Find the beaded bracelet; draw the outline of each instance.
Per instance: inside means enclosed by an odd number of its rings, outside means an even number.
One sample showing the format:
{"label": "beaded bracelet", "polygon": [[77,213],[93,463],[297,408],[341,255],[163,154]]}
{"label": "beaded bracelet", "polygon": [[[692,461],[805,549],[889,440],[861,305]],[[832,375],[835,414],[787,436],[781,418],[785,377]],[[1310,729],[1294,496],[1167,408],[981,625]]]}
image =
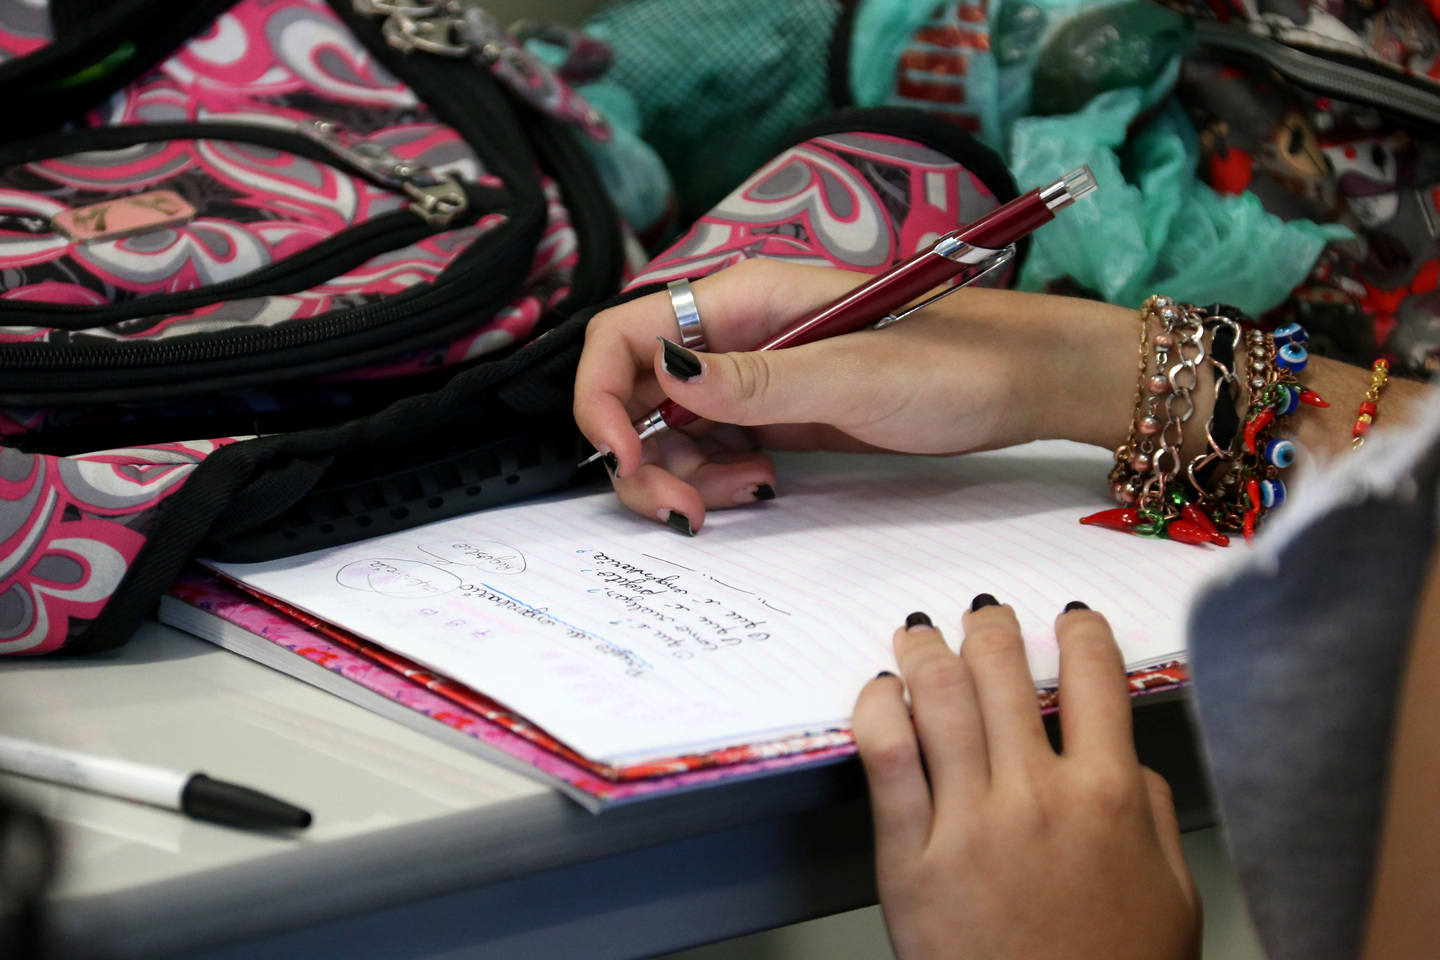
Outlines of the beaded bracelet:
{"label": "beaded bracelet", "polygon": [[1359,406],[1356,422],[1352,430],[1353,448],[1358,449],[1365,442],[1375,417],[1378,413],[1378,404],[1380,396],[1388,382],[1389,364],[1385,359],[1378,359],[1373,364],[1370,384]]}
{"label": "beaded bracelet", "polygon": [[1238,528],[1251,540],[1262,515],[1284,503],[1288,491],[1279,473],[1293,464],[1296,450],[1294,443],[1278,434],[1301,404],[1329,406],[1323,399],[1300,383],[1296,376],[1308,365],[1308,355],[1304,345],[1309,336],[1301,326],[1291,323],[1268,335],[1254,328],[1245,332],[1249,400],[1243,421],[1241,449],[1211,496],[1214,511],[1222,518],[1216,522],[1230,530]]}

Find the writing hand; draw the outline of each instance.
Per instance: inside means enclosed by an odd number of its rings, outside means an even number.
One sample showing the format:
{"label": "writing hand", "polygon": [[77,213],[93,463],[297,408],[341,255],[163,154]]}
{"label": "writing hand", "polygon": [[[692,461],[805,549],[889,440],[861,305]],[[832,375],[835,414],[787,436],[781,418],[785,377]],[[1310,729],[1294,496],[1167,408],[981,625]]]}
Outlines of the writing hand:
{"label": "writing hand", "polygon": [[[693,355],[703,372],[687,382],[665,371],[657,337],[677,338],[677,325],[666,293],[641,298],[600,314],[590,323],[576,381],[575,419],[590,442],[617,457],[616,491],[632,510],[664,520],[670,511],[682,513],[698,529],[706,510],[753,502],[764,486],[776,484],[774,466],[757,449],[887,451],[927,454],[959,453],[1057,436],[1105,444],[1123,438],[1133,400],[1136,312],[1083,300],[978,289],[966,289],[882,331],[868,330],[781,351],[742,352],[868,278],[865,274],[754,259],[695,282],[695,298],[712,353]],[[668,396],[706,419],[641,444],[630,424]]]}
{"label": "writing hand", "polygon": [[[1063,956],[1072,960],[1191,960],[1199,956],[1200,900],[1186,867],[1168,787],[1158,775],[1140,766],[1133,747],[1130,708],[1121,656],[1103,616],[1085,609],[1059,616],[1062,754],[1053,751],[1044,731],[1017,621],[1009,606],[988,606],[965,615],[961,654],[951,653],[939,631],[924,625],[898,631],[893,642],[904,679],[882,676],[863,688],[854,719],[854,732],[870,786],[875,824],[879,897],[899,960],[1012,960],[1019,957]],[[907,685],[913,706],[913,723],[902,692]]]}

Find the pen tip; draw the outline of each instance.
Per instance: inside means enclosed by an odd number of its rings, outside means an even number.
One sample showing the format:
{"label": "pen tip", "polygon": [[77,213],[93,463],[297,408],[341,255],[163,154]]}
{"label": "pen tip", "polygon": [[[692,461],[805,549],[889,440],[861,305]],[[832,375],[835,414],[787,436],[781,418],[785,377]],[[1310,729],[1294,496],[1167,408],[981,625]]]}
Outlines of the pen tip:
{"label": "pen tip", "polygon": [[581,461],[577,466],[577,468],[582,468],[602,458],[604,454],[598,451]]}

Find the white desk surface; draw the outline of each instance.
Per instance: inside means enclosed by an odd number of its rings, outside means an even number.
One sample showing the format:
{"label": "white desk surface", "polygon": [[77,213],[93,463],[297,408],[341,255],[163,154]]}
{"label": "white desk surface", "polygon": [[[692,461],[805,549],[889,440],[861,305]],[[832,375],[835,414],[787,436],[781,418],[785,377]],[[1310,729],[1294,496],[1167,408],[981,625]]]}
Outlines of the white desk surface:
{"label": "white desk surface", "polygon": [[[389,721],[270,669],[159,624],[149,623],[121,650],[78,658],[13,659],[0,663],[0,730],[7,734],[181,770],[197,770],[273,793],[313,811],[314,826],[293,836],[276,836],[199,823],[171,812],[1,774],[0,787],[30,801],[58,823],[65,852],[51,911],[66,957],[151,957],[212,950],[233,943],[506,882],[638,850],[857,799],[854,771],[816,771],[704,791],[591,815],[546,787]],[[863,878],[848,898],[871,896]],[[852,854],[867,857],[862,830]],[[715,928],[718,936],[748,931]]]}

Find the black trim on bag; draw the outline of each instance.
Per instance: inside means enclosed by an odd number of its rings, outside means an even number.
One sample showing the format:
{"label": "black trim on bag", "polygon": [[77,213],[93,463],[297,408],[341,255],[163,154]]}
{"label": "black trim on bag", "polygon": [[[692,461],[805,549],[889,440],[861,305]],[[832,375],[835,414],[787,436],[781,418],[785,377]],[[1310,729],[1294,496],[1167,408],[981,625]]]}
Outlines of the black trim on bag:
{"label": "black trim on bag", "polygon": [[614,294],[619,289],[624,265],[624,244],[619,215],[593,166],[576,141],[579,134],[547,118],[537,118],[530,131],[536,148],[546,162],[559,189],[576,235],[579,259],[572,273],[569,293],[551,312],[556,316],[563,316]]}
{"label": "black trim on bag", "polygon": [[578,431],[568,417],[538,422],[522,433],[479,445],[472,441],[427,450],[408,459],[388,458],[389,470],[315,485],[287,510],[255,524],[242,523],[238,532],[213,538],[200,549],[203,556],[225,562],[260,562],[339,546],[494,507],[545,493],[570,481],[583,451]]}

